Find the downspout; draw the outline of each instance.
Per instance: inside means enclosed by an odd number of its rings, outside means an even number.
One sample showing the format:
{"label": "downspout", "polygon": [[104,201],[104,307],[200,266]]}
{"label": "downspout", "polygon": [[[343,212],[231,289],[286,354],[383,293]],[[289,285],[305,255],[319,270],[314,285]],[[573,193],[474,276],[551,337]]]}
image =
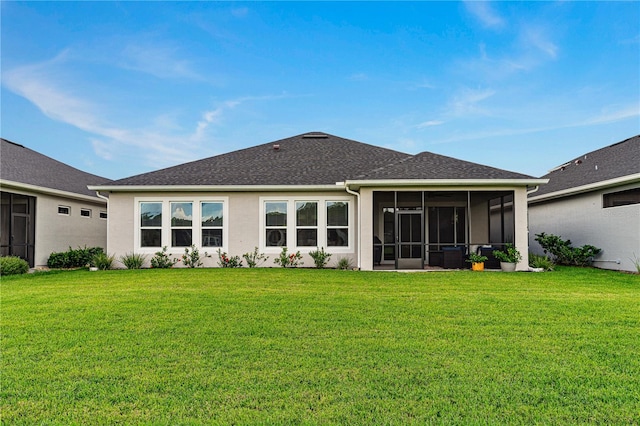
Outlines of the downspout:
{"label": "downspout", "polygon": [[540,185],[536,185],[532,190],[526,192],[527,196],[534,193],[538,191],[540,187]]}
{"label": "downspout", "polygon": [[107,247],[105,247],[105,252],[109,251],[108,250],[109,238],[109,222],[110,218],[109,205],[109,198],[105,196],[101,195],[99,191],[95,191],[97,197],[106,201],[107,206]]}
{"label": "downspout", "polygon": [[361,213],[360,192],[352,191],[345,182],[344,185],[345,191],[350,194],[356,196],[358,209],[358,225],[357,229],[358,235],[358,243],[357,262],[357,266],[358,270],[361,270],[361,255],[362,249],[361,226]]}

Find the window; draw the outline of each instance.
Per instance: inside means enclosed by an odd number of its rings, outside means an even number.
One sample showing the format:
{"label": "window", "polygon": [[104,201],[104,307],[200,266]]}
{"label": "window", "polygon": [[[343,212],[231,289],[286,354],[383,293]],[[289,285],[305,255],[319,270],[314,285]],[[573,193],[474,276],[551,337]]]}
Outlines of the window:
{"label": "window", "polygon": [[318,247],[318,234],[317,225],[318,219],[317,202],[296,202],[296,245],[300,247]]}
{"label": "window", "polygon": [[348,236],[349,232],[349,223],[348,202],[331,201],[326,202],[327,230],[327,247],[344,247],[349,245],[349,240]]}
{"label": "window", "polygon": [[161,247],[162,239],[162,202],[142,202],[140,205],[140,247]]}
{"label": "window", "polygon": [[203,247],[222,247],[223,243],[223,202],[201,202],[201,208],[202,244]]}
{"label": "window", "polygon": [[86,209],[82,208],[80,211],[81,218],[82,217],[91,217],[91,209]]}
{"label": "window", "polygon": [[265,245],[269,247],[278,247],[287,245],[287,201],[277,201],[275,202],[265,202],[265,229],[266,233],[265,238]]}
{"label": "window", "polygon": [[628,190],[605,194],[603,198],[603,207],[606,208],[629,205],[636,204],[640,204],[640,188],[636,188]]}
{"label": "window", "polygon": [[100,211],[99,215],[100,219],[107,219],[108,216],[106,211]]}
{"label": "window", "polygon": [[171,247],[188,247],[192,245],[192,232],[193,220],[192,216],[193,210],[193,204],[190,202],[170,202],[171,212]]}
{"label": "window", "polygon": [[58,206],[58,214],[62,215],[66,215],[66,216],[70,215],[70,207],[66,206]]}

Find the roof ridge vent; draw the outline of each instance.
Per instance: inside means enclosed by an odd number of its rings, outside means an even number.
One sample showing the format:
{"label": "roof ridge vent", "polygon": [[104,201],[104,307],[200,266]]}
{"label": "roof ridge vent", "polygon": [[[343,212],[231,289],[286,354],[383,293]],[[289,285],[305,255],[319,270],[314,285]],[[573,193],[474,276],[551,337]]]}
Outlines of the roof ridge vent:
{"label": "roof ridge vent", "polygon": [[328,135],[324,133],[314,132],[310,133],[309,133],[302,135],[302,138],[328,138]]}

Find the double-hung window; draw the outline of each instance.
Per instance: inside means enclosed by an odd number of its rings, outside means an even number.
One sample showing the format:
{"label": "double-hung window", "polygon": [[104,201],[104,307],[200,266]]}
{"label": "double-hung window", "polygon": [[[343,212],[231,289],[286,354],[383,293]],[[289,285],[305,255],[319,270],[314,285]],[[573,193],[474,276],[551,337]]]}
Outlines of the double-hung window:
{"label": "double-hung window", "polygon": [[327,237],[327,247],[345,247],[349,245],[349,220],[348,203],[341,201],[326,201]]}
{"label": "double-hung window", "polygon": [[265,225],[265,245],[268,247],[278,247],[287,245],[287,207],[288,203],[285,201],[268,201],[264,203]]}
{"label": "double-hung window", "polygon": [[223,247],[223,202],[202,202],[201,207],[202,247]]}
{"label": "double-hung window", "polygon": [[296,245],[299,247],[318,247],[318,203],[309,201],[298,201],[296,204]]}
{"label": "double-hung window", "polygon": [[142,202],[140,205],[140,247],[162,247],[162,202]]}
{"label": "double-hung window", "polygon": [[193,217],[193,203],[189,202],[171,202],[171,247],[187,247],[192,245]]}

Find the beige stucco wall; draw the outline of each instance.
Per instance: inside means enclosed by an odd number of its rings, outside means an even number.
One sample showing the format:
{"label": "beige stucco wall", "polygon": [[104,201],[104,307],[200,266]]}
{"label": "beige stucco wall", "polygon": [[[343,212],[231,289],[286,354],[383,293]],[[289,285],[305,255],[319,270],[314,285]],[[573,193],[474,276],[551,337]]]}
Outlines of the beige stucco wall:
{"label": "beige stucco wall", "polygon": [[543,232],[560,236],[564,239],[570,239],[574,248],[587,244],[601,248],[602,252],[596,259],[594,266],[606,269],[632,271],[636,271],[633,261],[634,255],[640,258],[640,204],[603,208],[603,194],[637,188],[639,184],[634,184],[577,195],[547,202],[533,203],[529,205],[529,215],[530,231],[529,242],[533,253],[543,254],[542,248],[535,240],[535,235]]}
{"label": "beige stucco wall", "polygon": [[[106,204],[99,201],[94,202],[41,193],[13,188],[3,188],[8,192],[36,197],[35,214],[35,234],[34,267],[46,266],[48,258],[52,252],[67,251],[69,247],[75,248],[82,247],[100,247],[107,249],[107,220],[100,218],[100,212],[107,211]],[[70,215],[58,215],[58,206],[65,206],[70,207]],[[80,217],[80,209],[91,209],[91,217]]]}
{"label": "beige stucco wall", "polygon": [[[256,246],[261,252],[269,256],[269,260],[261,266],[268,267],[276,267],[272,260],[280,253],[281,249],[273,247],[261,247],[262,229],[261,223],[262,211],[262,202],[266,200],[310,201],[317,200],[333,200],[344,199],[350,201],[351,234],[352,245],[347,248],[323,248],[333,254],[327,266],[333,266],[340,257],[348,257],[355,267],[357,260],[357,209],[355,198],[343,191],[327,192],[294,192],[268,193],[246,192],[228,193],[224,192],[212,193],[201,192],[185,193],[110,193],[108,247],[109,253],[119,257],[124,254],[133,252],[147,254],[147,262],[158,249],[137,247],[137,204],[141,201],[156,201],[160,202],[222,200],[227,204],[227,211],[224,219],[226,231],[222,250],[231,256],[238,256],[253,251]],[[217,267],[217,248],[199,248],[201,255],[204,251],[213,256],[203,261],[205,267]],[[303,256],[304,267],[313,267],[313,259],[307,254],[316,247],[297,248]],[[181,256],[185,248],[167,248],[172,258]],[[288,233],[293,237],[293,228],[289,228]],[[162,243],[169,246],[168,237]]]}

